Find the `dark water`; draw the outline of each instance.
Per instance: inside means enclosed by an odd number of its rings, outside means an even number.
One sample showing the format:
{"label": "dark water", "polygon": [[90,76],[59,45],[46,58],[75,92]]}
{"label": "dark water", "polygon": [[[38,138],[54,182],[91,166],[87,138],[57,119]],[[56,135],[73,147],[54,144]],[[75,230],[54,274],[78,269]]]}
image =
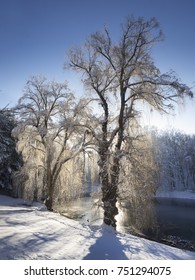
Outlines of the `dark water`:
{"label": "dark water", "polygon": [[167,236],[169,235],[176,236],[182,239],[187,240],[194,242],[195,242],[195,202],[194,200],[186,199],[167,199],[163,198],[165,199],[158,199],[155,204],[157,219],[157,220],[161,233]]}

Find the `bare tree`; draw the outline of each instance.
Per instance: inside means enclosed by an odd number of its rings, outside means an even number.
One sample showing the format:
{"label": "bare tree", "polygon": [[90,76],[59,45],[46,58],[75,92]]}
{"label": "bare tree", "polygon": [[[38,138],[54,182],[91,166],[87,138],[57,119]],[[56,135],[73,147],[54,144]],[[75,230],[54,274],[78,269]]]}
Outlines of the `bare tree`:
{"label": "bare tree", "polygon": [[83,48],[75,49],[70,52],[70,60],[69,65],[72,69],[81,72],[85,86],[92,92],[96,94],[98,105],[100,104],[101,112],[97,118],[98,110],[96,114],[96,128],[89,127],[98,147],[100,175],[102,190],[102,198],[104,210],[104,222],[109,225],[116,227],[116,223],[115,216],[119,213],[116,205],[118,193],[118,189],[120,170],[120,161],[123,156],[124,146],[126,139],[126,129],[129,124],[129,120],[135,118],[138,110],[137,106],[140,102],[145,102],[157,110],[165,111],[173,106],[173,102],[187,95],[193,96],[191,90],[184,84],[180,83],[173,73],[161,74],[159,69],[155,66],[151,56],[151,47],[162,39],[162,33],[159,29],[157,21],[153,18],[145,22],[142,18],[135,19],[129,17],[123,25],[121,35],[117,42],[111,38],[110,32],[105,28],[103,32],[98,32],[92,35],[86,43]]}
{"label": "bare tree", "polygon": [[[61,170],[68,161],[74,158],[83,150],[85,138],[83,128],[77,125],[82,122],[82,111],[84,108],[84,103],[82,100],[77,103],[75,97],[69,90],[66,83],[47,82],[46,78],[38,77],[34,77],[29,81],[27,83],[24,95],[20,98],[18,106],[14,109],[18,112],[20,123],[15,131],[22,143],[22,136],[26,144],[28,141],[28,152],[26,156],[32,160],[32,157],[36,158],[36,163],[34,159],[34,165],[36,165],[38,170],[42,169],[44,174],[43,183],[45,185],[46,195],[46,205],[49,210],[53,210],[53,204],[54,194]],[[36,154],[39,154],[39,160],[36,155]],[[21,143],[21,150],[23,150]]]}

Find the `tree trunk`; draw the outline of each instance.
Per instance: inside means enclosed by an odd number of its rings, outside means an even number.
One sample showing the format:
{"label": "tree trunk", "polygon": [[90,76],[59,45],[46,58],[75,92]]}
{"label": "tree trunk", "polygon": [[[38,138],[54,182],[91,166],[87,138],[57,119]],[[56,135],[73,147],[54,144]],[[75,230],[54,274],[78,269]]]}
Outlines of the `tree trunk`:
{"label": "tree trunk", "polygon": [[[109,162],[108,157],[105,157],[105,159],[103,154],[102,156],[105,168],[102,168],[103,175],[102,178],[102,190],[103,196],[102,200],[104,205],[104,222],[109,225],[112,225],[115,229],[116,227],[116,221],[115,217],[118,213],[117,202],[118,193],[118,189],[120,170],[120,157],[121,159],[120,152],[122,143],[123,135],[123,128],[121,125],[121,131],[119,131],[117,145],[116,143],[115,149],[116,149],[113,155],[113,159],[112,163],[110,167],[109,174],[108,171]],[[108,155],[108,150],[107,153]]]}
{"label": "tree trunk", "polygon": [[49,161],[47,162],[46,179],[46,189],[47,197],[45,203],[46,206],[49,211],[53,211],[53,197],[54,189],[51,171],[51,166]]}
{"label": "tree trunk", "polygon": [[46,206],[49,211],[53,211],[53,199],[52,195],[53,191],[52,192],[52,188],[51,186],[48,192],[47,199],[46,197],[45,204]]}
{"label": "tree trunk", "polygon": [[103,199],[102,197],[104,212],[104,223],[113,227],[116,228],[116,221],[115,217],[118,213],[118,209],[116,205],[117,201],[117,187],[118,186],[109,184],[110,185],[104,185],[102,182],[102,189]]}
{"label": "tree trunk", "polygon": [[116,228],[116,221],[115,217],[118,213],[118,208],[116,207],[117,197],[117,180],[109,180],[109,173],[108,168],[109,170],[109,163],[108,156],[109,158],[108,152],[108,148],[106,145],[102,145],[102,146],[99,151],[100,159],[99,161],[100,173],[99,173],[102,186],[102,198],[104,213],[104,223],[108,225],[110,225]]}

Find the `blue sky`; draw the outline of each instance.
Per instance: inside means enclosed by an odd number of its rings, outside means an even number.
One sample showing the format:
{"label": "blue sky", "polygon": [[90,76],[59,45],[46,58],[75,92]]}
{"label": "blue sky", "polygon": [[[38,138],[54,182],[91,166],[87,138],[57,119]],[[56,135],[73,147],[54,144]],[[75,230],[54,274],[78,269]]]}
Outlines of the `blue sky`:
{"label": "blue sky", "polygon": [[[50,79],[55,79],[61,81],[66,80],[70,80],[70,86],[75,91],[79,88],[78,79],[73,77],[70,73],[63,70],[63,65],[65,61],[65,53],[72,47],[82,44],[90,34],[101,29],[104,25],[108,26],[113,35],[118,34],[120,25],[125,17],[129,15],[142,16],[147,19],[151,17],[156,17],[165,35],[165,40],[154,48],[153,56],[157,65],[163,73],[171,69],[175,70],[182,81],[192,87],[195,80],[195,34],[194,30],[195,24],[195,0],[95,0],[0,0],[0,108],[9,103],[12,107],[21,95],[26,81],[33,75],[41,74],[46,76]],[[177,117],[164,117],[160,119],[155,116],[147,116],[149,122],[163,125],[174,126],[188,132],[195,132],[195,108],[194,103],[187,101],[186,110],[180,109]]]}

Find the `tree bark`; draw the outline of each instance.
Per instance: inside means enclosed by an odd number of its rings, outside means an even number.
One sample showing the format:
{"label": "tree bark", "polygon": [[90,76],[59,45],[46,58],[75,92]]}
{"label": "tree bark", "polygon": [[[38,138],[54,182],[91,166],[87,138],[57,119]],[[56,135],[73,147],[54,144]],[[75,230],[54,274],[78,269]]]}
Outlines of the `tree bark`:
{"label": "tree bark", "polygon": [[116,207],[117,197],[117,180],[111,180],[110,182],[109,171],[109,154],[108,145],[102,143],[102,145],[99,150],[99,154],[100,158],[99,162],[100,172],[99,174],[101,182],[102,188],[102,198],[104,213],[104,223],[108,225],[110,225],[116,228],[116,221],[115,217],[118,213],[118,208]]}
{"label": "tree bark", "polygon": [[49,211],[53,211],[53,202],[54,188],[53,184],[51,168],[50,160],[47,160],[47,164],[46,177],[46,189],[47,197],[45,203],[46,206]]}

